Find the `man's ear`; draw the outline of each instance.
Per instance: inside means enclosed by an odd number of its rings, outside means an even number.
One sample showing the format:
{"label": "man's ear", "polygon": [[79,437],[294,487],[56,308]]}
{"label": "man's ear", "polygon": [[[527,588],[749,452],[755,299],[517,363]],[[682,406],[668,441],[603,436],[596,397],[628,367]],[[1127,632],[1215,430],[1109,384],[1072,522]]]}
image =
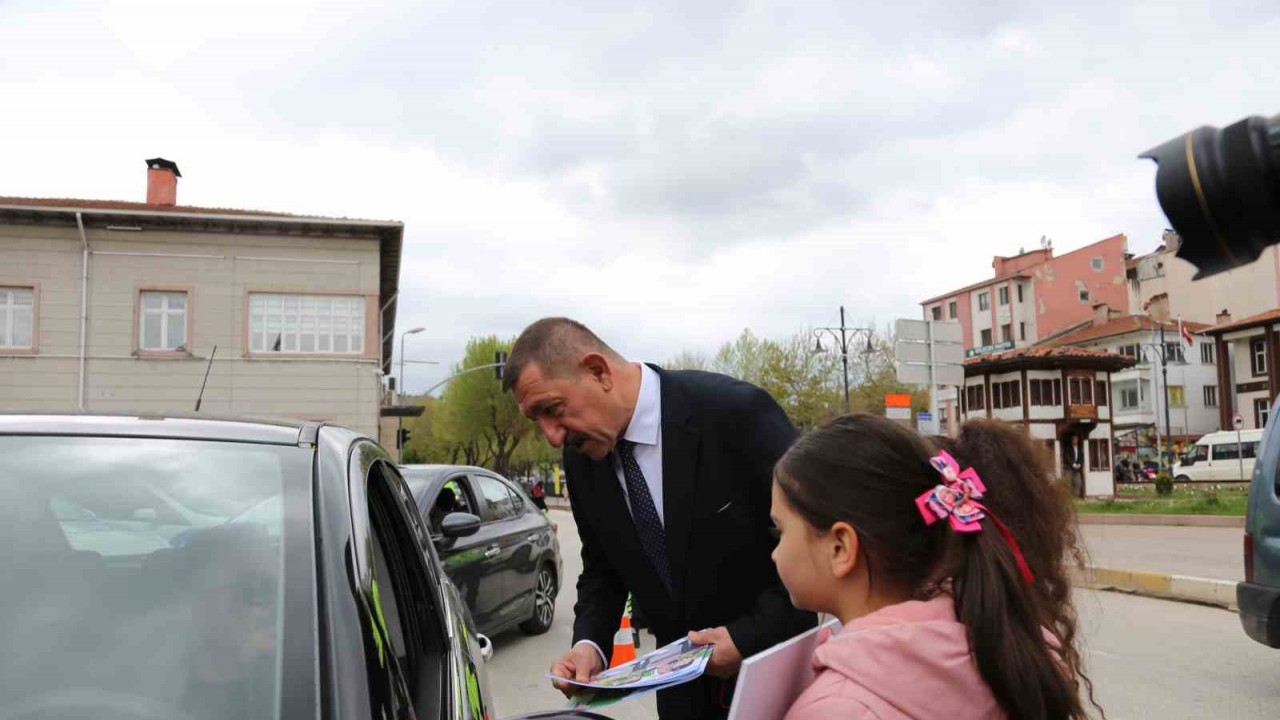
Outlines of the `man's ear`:
{"label": "man's ear", "polygon": [[614,382],[612,375],[612,369],[607,358],[603,354],[596,352],[589,352],[582,357],[579,364],[580,368],[590,377],[600,384],[605,391],[612,390]]}
{"label": "man's ear", "polygon": [[851,574],[859,562],[860,541],[854,528],[848,522],[840,521],[833,525],[829,532],[831,570],[834,577],[843,578]]}

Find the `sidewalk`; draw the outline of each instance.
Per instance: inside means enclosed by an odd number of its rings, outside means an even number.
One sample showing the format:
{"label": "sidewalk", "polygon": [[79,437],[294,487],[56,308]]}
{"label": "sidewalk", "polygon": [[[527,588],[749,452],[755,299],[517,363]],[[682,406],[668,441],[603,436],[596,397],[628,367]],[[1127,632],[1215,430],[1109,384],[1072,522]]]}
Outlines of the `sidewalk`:
{"label": "sidewalk", "polygon": [[1238,528],[1116,525],[1079,525],[1089,555],[1088,564],[1100,567],[1181,575],[1237,582],[1243,580],[1243,530]]}
{"label": "sidewalk", "polygon": [[1243,532],[1240,528],[1134,525],[1079,525],[1086,549],[1088,569],[1085,576],[1075,578],[1077,584],[1187,602],[1207,604],[1235,610],[1236,583],[1243,580]]}

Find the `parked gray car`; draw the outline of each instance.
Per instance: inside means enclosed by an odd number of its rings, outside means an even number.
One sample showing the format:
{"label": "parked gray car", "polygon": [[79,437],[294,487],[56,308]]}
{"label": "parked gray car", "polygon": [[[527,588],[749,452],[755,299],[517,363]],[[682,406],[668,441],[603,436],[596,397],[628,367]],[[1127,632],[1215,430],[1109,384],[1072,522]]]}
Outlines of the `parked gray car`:
{"label": "parked gray car", "polygon": [[[441,566],[415,501],[388,454],[369,437],[318,422],[218,420],[205,417],[0,414],[0,720],[199,720],[385,718],[488,720],[497,717],[485,689],[484,659],[491,650]],[[556,711],[527,718],[583,718],[600,716]]]}
{"label": "parked gray car", "polygon": [[1245,581],[1238,584],[1237,597],[1241,622],[1246,633],[1253,639],[1272,648],[1280,648],[1280,436],[1280,425],[1272,412],[1263,436],[1251,483],[1244,542]]}

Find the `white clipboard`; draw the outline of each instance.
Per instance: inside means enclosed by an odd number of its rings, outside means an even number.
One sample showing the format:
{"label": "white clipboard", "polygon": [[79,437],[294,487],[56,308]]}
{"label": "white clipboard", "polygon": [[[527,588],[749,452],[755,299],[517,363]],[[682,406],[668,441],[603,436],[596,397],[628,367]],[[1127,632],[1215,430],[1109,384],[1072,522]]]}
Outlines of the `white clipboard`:
{"label": "white clipboard", "polygon": [[828,622],[743,660],[727,720],[780,720],[799,696],[812,682],[815,676],[811,661],[818,644],[819,633],[824,628],[830,628],[832,633],[838,632],[841,626],[839,620],[833,618]]}

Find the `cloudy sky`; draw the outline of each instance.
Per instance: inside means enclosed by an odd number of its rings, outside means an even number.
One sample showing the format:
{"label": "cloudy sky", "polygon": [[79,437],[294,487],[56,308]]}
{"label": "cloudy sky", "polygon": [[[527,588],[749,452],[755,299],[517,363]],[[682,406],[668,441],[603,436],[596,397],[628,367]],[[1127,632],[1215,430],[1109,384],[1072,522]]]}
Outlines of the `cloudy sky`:
{"label": "cloudy sky", "polygon": [[[361,3],[0,0],[0,195],[143,200],[145,158],[159,155],[180,163],[182,204],[400,220],[407,223],[400,326],[428,328],[409,342],[408,358],[455,363],[468,336],[493,333],[509,337],[543,314],[572,314],[631,357],[662,361],[685,349],[709,353],[746,327],[773,337],[836,321],[841,303],[858,324],[919,316],[918,300],[990,275],[992,256],[1034,247],[1044,234],[1063,252],[1123,231],[1133,252],[1150,251],[1166,225],[1153,195],[1154,167],[1136,154],[1187,129],[1280,110],[1280,6],[1272,0],[1055,3],[955,0],[732,2],[726,0],[538,3],[365,0]],[[411,391],[443,377],[444,367],[414,366],[407,375]]]}

